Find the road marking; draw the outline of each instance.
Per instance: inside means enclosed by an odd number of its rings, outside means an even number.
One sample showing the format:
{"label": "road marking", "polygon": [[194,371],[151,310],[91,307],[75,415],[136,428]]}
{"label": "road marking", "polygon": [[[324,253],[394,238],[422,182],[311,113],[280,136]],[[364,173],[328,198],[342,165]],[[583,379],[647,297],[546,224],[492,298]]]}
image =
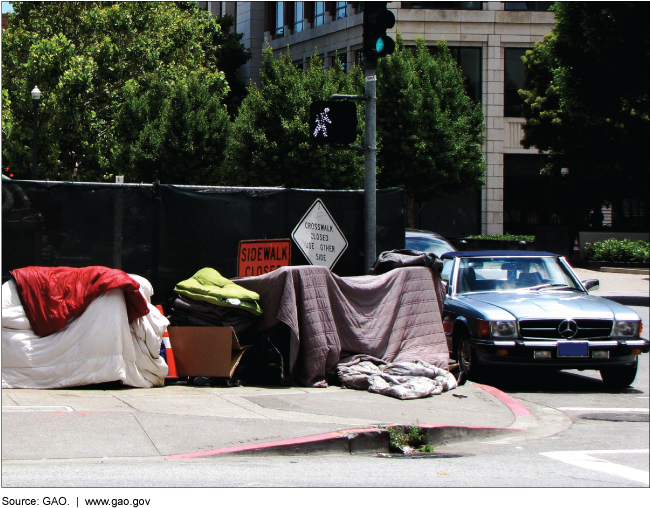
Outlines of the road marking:
{"label": "road marking", "polygon": [[50,411],[54,411],[58,412],[63,411],[73,412],[75,410],[71,407],[67,406],[2,406],[2,412],[35,412]]}
{"label": "road marking", "polygon": [[539,454],[573,465],[602,472],[619,476],[648,485],[650,482],[650,474],[649,472],[617,464],[590,456],[596,454],[649,454],[649,449],[639,449],[635,450],[594,450],[572,451],[544,452]]}
{"label": "road marking", "polygon": [[576,407],[559,407],[555,409],[563,411],[592,411],[615,412],[649,412],[649,408],[598,408]]}

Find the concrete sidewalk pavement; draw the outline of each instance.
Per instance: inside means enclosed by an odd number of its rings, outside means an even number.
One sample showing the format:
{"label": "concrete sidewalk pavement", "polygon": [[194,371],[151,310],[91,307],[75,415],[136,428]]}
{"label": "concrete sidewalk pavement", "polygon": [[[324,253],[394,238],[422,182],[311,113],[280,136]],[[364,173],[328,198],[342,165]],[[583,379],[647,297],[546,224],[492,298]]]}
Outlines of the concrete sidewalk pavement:
{"label": "concrete sidewalk pavement", "polygon": [[9,461],[56,459],[147,458],[168,460],[207,457],[232,452],[313,453],[388,452],[388,425],[417,425],[429,430],[430,443],[437,447],[462,441],[523,432],[556,433],[569,426],[571,421],[559,414],[550,415],[551,419],[541,426],[539,417],[505,394],[490,387],[469,383],[456,389],[436,396],[413,400],[400,400],[376,394],[337,387],[319,388],[244,386],[228,388],[198,387],[179,384],[152,389],[137,389],[101,386],[54,390],[6,389],[2,391],[2,460]]}
{"label": "concrete sidewalk pavement", "polygon": [[622,273],[604,268],[599,271],[576,268],[573,269],[581,280],[596,279],[600,281],[600,288],[589,293],[593,295],[613,300],[625,305],[642,306],[649,306],[650,298],[650,276],[639,269],[637,273]]}

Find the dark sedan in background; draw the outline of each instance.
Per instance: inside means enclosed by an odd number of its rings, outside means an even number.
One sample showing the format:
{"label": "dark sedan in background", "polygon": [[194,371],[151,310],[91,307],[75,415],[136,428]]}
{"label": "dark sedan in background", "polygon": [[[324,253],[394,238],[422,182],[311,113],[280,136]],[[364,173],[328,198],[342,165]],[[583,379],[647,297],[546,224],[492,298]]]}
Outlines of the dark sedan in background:
{"label": "dark sedan in background", "polygon": [[439,259],[444,253],[458,250],[449,242],[449,241],[439,234],[430,231],[411,229],[406,229],[405,238],[405,248],[418,251],[435,254]]}
{"label": "dark sedan in background", "polygon": [[453,251],[442,254],[443,266],[442,277],[446,284],[443,321],[451,356],[459,362],[461,375],[473,379],[489,370],[507,366],[558,369],[599,369],[603,381],[611,387],[622,388],[629,386],[635,379],[639,354],[648,352],[650,341],[641,337],[642,323],[640,316],[630,308],[612,301],[589,294],[589,290],[597,289],[599,282],[595,280],[580,281],[564,257],[546,252],[520,251],[486,251],[464,252]]}

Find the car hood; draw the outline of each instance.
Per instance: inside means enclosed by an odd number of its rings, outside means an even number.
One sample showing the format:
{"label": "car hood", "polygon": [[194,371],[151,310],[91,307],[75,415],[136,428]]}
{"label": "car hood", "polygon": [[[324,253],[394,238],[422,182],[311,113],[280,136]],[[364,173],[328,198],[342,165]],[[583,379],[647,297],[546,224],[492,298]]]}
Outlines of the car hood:
{"label": "car hood", "polygon": [[618,303],[584,293],[564,291],[545,291],[547,292],[492,293],[473,293],[463,295],[466,302],[471,305],[469,301],[480,301],[508,312],[518,319],[537,318],[595,318],[606,319],[610,318],[625,319],[634,319],[637,315],[630,309]]}

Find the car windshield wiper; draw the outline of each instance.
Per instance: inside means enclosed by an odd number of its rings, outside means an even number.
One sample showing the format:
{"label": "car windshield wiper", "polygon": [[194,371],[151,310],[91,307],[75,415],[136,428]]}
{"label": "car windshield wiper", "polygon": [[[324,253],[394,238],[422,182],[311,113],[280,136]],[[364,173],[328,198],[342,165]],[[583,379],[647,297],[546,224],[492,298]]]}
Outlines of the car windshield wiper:
{"label": "car windshield wiper", "polygon": [[539,290],[548,288],[567,289],[575,289],[566,284],[562,283],[546,283],[548,284],[543,284],[535,286],[524,288],[521,289],[525,290]]}

